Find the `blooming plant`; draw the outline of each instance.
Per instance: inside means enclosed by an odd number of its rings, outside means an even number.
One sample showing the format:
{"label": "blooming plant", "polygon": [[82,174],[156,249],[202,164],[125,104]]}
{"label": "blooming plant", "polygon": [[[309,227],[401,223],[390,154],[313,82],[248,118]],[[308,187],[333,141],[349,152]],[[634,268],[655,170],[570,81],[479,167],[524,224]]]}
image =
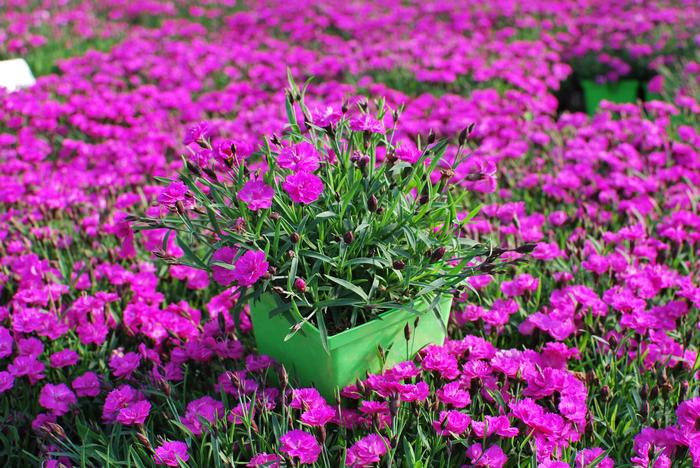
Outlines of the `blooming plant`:
{"label": "blooming plant", "polygon": [[[429,136],[426,141],[396,143],[395,128],[402,112],[379,101],[374,113],[367,102],[359,101],[354,108],[311,110],[304,103],[305,88],[301,92],[290,77],[287,95],[288,128],[283,137],[266,139],[256,161],[240,159],[236,145],[213,148],[202,125],[190,130],[184,141],[191,152],[179,179],[171,180],[159,199],[163,216],[146,220],[144,227],[172,229],[186,254],[180,263],[211,270],[215,280],[224,286],[235,285],[255,300],[265,293],[275,294],[282,301],[278,311],[291,311],[298,325],[309,320],[316,323],[323,337],[365,323],[390,308],[413,308],[414,301],[423,301],[436,308],[440,294],[449,293],[481,269],[494,267],[498,253],[465,237],[463,228],[476,211],[465,217],[456,216],[465,196],[450,181],[457,166],[470,156],[466,144],[469,128],[460,133],[458,148],[451,158],[444,158],[448,142]],[[305,119],[303,123],[297,121],[297,109]]]}

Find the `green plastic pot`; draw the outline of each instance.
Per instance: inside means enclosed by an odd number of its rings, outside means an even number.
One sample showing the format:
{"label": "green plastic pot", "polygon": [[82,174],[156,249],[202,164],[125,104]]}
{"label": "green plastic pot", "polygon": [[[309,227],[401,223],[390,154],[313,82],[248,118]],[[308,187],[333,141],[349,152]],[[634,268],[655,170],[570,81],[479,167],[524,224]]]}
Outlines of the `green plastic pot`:
{"label": "green plastic pot", "polygon": [[590,116],[594,115],[601,101],[605,100],[617,103],[632,103],[636,102],[639,85],[639,80],[621,80],[617,82],[600,84],[592,80],[582,80],[581,84],[584,92],[584,99],[587,112]]}
{"label": "green plastic pot", "polygon": [[[365,377],[367,372],[378,373],[400,362],[413,358],[418,351],[430,344],[443,344],[446,336],[445,331],[452,303],[452,295],[446,295],[440,299],[438,313],[427,311],[428,307],[423,301],[416,301],[415,311],[400,309],[387,311],[372,321],[328,337],[328,353],[324,350],[319,330],[311,323],[304,323],[298,332],[284,341],[295,322],[288,312],[272,313],[281,303],[278,297],[268,293],[251,304],[251,316],[254,334],[259,353],[271,356],[284,365],[293,381],[302,386],[314,386],[328,401],[334,401],[336,391]],[[407,323],[411,331],[409,341],[405,339],[404,329]],[[378,348],[384,349],[385,358],[382,362]],[[416,317],[420,318],[415,326]]]}

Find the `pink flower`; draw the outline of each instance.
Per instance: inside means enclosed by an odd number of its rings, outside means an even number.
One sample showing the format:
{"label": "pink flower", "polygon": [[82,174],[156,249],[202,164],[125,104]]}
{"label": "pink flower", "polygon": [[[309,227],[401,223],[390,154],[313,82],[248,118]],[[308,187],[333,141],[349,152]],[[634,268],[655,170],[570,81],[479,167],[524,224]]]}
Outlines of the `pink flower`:
{"label": "pink flower", "polygon": [[249,250],[236,260],[235,268],[233,271],[233,279],[241,286],[247,287],[252,285],[258,281],[268,270],[269,264],[265,259],[266,257],[264,251],[255,251]]}
{"label": "pink flower", "polygon": [[345,464],[351,468],[365,468],[379,462],[382,456],[386,454],[389,443],[385,438],[377,434],[371,434],[364,437],[354,444],[347,450]]}
{"label": "pink flower", "polygon": [[103,408],[102,418],[107,422],[115,422],[120,410],[141,399],[142,397],[138,392],[128,385],[123,385],[108,393]]}
{"label": "pink flower", "polygon": [[458,436],[466,431],[470,424],[471,418],[465,413],[454,410],[448,411],[441,411],[439,420],[433,421],[432,425],[438,434],[443,436],[450,435]]}
{"label": "pink flower", "polygon": [[256,455],[252,458],[250,460],[246,467],[251,468],[279,468],[280,466],[281,457],[275,454],[269,454],[264,452]]}
{"label": "pink flower", "polygon": [[189,456],[187,452],[187,444],[180,441],[171,441],[169,442],[165,442],[155,449],[154,460],[158,465],[164,465],[174,467],[178,467],[180,462],[186,463],[189,459]]}
{"label": "pink flower", "polygon": [[223,417],[225,412],[223,403],[209,396],[206,396],[193,401],[188,404],[185,415],[182,419],[182,423],[194,434],[198,436],[202,434],[205,428],[206,422],[213,426],[218,419]]}
{"label": "pink flower", "polygon": [[281,151],[277,160],[277,164],[281,167],[285,169],[291,170],[296,173],[299,172],[312,172],[319,168],[319,157],[316,148],[310,143],[305,140],[300,143],[284,147]]}
{"label": "pink flower", "polygon": [[182,202],[185,208],[192,208],[194,205],[194,199],[188,194],[189,188],[181,181],[177,180],[172,182],[162,191],[157,200],[162,205],[168,207],[174,207],[178,202]]}
{"label": "pink flower", "polygon": [[202,122],[188,129],[186,134],[183,140],[183,145],[188,145],[194,142],[198,142],[203,141],[209,136],[209,128],[207,122]]}
{"label": "pink flower", "polygon": [[696,397],[682,402],[678,407],[676,411],[679,426],[685,431],[689,433],[692,432],[700,432],[700,397]]}
{"label": "pink flower", "polygon": [[100,382],[96,373],[91,372],[87,372],[82,375],[74,379],[71,385],[75,391],[76,395],[79,397],[94,397],[100,394]]}
{"label": "pink flower", "polygon": [[14,377],[9,372],[5,371],[0,371],[0,394],[4,393],[12,388],[14,384]]}
{"label": "pink flower", "polygon": [[243,187],[238,191],[237,196],[240,201],[245,203],[250,210],[255,211],[262,209],[266,209],[271,207],[273,197],[275,192],[274,189],[260,180],[252,179],[245,183]]}
{"label": "pink flower", "polygon": [[283,184],[283,188],[289,195],[293,202],[305,204],[309,204],[317,200],[323,191],[324,187],[322,180],[316,175],[304,172],[300,172],[291,175],[286,178]]}
{"label": "pink flower", "polygon": [[326,106],[328,107],[317,109],[312,110],[312,118],[313,122],[316,126],[323,127],[328,127],[337,124],[342,117],[342,113],[330,106]]}
{"label": "pink flower", "polygon": [[383,127],[382,123],[372,116],[367,114],[364,114],[359,117],[352,118],[349,123],[351,130],[356,131],[365,131],[373,133],[380,133],[383,131]]}
{"label": "pink flower", "polygon": [[66,349],[52,354],[49,359],[52,367],[57,368],[61,368],[71,366],[77,364],[79,360],[78,354],[74,350]]}
{"label": "pink flower", "polygon": [[34,357],[26,356],[18,356],[14,359],[13,363],[8,366],[8,370],[15,378],[23,376],[27,376],[32,385],[46,376],[43,373],[45,365]]}
{"label": "pink flower", "polygon": [[471,398],[469,393],[462,388],[461,382],[457,381],[447,384],[437,391],[436,394],[439,401],[457,408],[463,408],[471,403]]}
{"label": "pink flower", "polygon": [[13,345],[14,341],[8,329],[0,326],[0,359],[5,358],[11,355],[13,350]]}
{"label": "pink flower", "polygon": [[47,384],[40,390],[39,400],[39,404],[53,413],[59,416],[64,414],[69,411],[70,406],[77,403],[77,399],[74,393],[70,390],[68,386],[64,384]]}
{"label": "pink flower", "polygon": [[467,455],[471,460],[472,464],[476,467],[499,468],[503,467],[507,463],[507,458],[500,446],[496,445],[492,445],[484,451],[480,442],[470,446],[467,450]]}
{"label": "pink flower", "polygon": [[303,413],[300,418],[302,422],[311,426],[324,426],[334,418],[335,414],[335,409],[324,403],[322,404],[318,404],[312,407]]}
{"label": "pink flower", "polygon": [[237,248],[227,247],[223,247],[214,252],[211,258],[211,264],[212,275],[215,281],[223,286],[226,286],[233,282],[235,278],[233,268],[230,269],[222,266],[216,265],[213,263],[232,264],[237,252]]}
{"label": "pink flower", "polygon": [[132,352],[127,353],[122,355],[120,352],[115,351],[109,361],[109,366],[115,376],[118,377],[130,378],[135,371],[139,366],[141,358],[139,354]]}
{"label": "pink flower", "polygon": [[298,458],[301,463],[306,464],[311,464],[316,462],[322,450],[314,436],[303,431],[299,430],[291,430],[280,438],[281,444],[280,451],[293,458]]}
{"label": "pink flower", "polygon": [[151,405],[147,400],[141,400],[128,405],[127,407],[120,409],[116,419],[118,422],[124,425],[142,425],[150,413]]}

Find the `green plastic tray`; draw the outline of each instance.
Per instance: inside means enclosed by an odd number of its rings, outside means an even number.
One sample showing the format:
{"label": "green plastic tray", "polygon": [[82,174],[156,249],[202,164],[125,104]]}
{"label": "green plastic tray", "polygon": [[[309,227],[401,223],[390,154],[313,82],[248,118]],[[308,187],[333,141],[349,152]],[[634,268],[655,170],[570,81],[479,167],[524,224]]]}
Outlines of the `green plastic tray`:
{"label": "green plastic tray", "polygon": [[[430,343],[443,344],[445,339],[443,324],[447,324],[452,303],[452,295],[442,297],[439,304],[440,321],[434,312],[426,313],[427,307],[423,301],[416,302],[417,313],[401,309],[387,311],[374,320],[332,336],[328,337],[329,354],[324,350],[318,329],[310,323],[305,323],[298,332],[288,340],[284,341],[294,322],[289,313],[270,313],[281,304],[278,297],[268,293],[251,305],[251,315],[255,339],[259,353],[269,355],[284,365],[293,381],[298,385],[315,387],[328,401],[334,401],[336,391],[365,377],[367,372],[376,373],[391,367],[397,363],[413,358],[418,351]],[[406,341],[403,330],[408,323],[411,331],[410,341]],[[385,351],[385,361],[383,366],[378,351],[379,346]],[[421,316],[416,328],[414,324],[417,316]]]}
{"label": "green plastic tray", "polygon": [[639,85],[639,80],[621,80],[617,82],[600,84],[592,80],[582,80],[581,84],[584,92],[584,99],[587,112],[590,116],[594,115],[601,101],[605,100],[617,103],[632,103],[636,102]]}

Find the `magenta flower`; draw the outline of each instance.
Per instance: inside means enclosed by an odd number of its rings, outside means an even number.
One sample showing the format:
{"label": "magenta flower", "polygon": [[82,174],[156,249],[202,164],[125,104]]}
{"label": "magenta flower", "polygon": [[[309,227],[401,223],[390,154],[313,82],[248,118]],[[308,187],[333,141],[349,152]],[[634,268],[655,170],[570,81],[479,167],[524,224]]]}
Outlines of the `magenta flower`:
{"label": "magenta flower", "polygon": [[71,366],[77,364],[79,360],[78,354],[74,350],[66,349],[52,354],[49,359],[52,367],[57,368],[61,368]]}
{"label": "magenta flower", "polygon": [[201,435],[206,427],[206,423],[214,425],[216,421],[224,416],[225,411],[223,403],[209,396],[207,396],[194,400],[187,405],[186,413],[181,422],[194,434],[198,436]]}
{"label": "magenta flower", "polygon": [[115,351],[109,361],[109,366],[115,377],[130,378],[135,371],[139,366],[141,358],[139,354],[132,352],[124,354]]}
{"label": "magenta flower", "polygon": [[293,458],[298,458],[301,463],[308,464],[316,462],[322,450],[315,437],[312,435],[300,430],[291,430],[280,438],[281,443],[280,451],[288,455]]}
{"label": "magenta flower", "polygon": [[165,442],[156,448],[153,458],[156,464],[174,467],[178,467],[180,462],[186,463],[189,459],[189,456],[187,452],[187,444],[181,441],[171,441],[169,442]]}
{"label": "magenta flower", "polygon": [[499,445],[492,445],[485,450],[482,449],[482,446],[479,442],[470,446],[467,450],[467,455],[471,460],[474,467],[499,468],[503,467],[507,461],[507,457]]}
{"label": "magenta flower", "polygon": [[372,133],[381,133],[383,130],[383,126],[381,122],[372,116],[367,114],[362,115],[351,119],[349,123],[350,127],[353,131],[364,131]]}
{"label": "magenta flower", "polygon": [[279,455],[264,453],[265,452],[257,454],[252,458],[251,458],[246,467],[251,468],[279,468],[282,459]]}
{"label": "magenta flower", "polygon": [[385,438],[377,434],[371,434],[364,437],[354,444],[347,450],[345,464],[351,468],[363,468],[368,467],[380,461],[382,456],[386,454],[389,443]]}
{"label": "magenta flower", "polygon": [[12,388],[14,384],[14,377],[9,372],[5,371],[0,371],[0,394],[4,393]]}
{"label": "magenta flower", "polygon": [[294,172],[313,172],[319,168],[319,156],[315,147],[310,143],[304,140],[300,143],[285,147],[281,150],[276,163],[282,168],[290,170]]}
{"label": "magenta flower", "polygon": [[230,269],[222,266],[216,265],[213,263],[232,264],[236,256],[238,251],[236,248],[228,247],[223,247],[214,252],[211,258],[211,264],[212,275],[215,281],[223,286],[227,286],[234,281],[235,277],[233,268]]}
{"label": "magenta flower", "polygon": [[126,407],[120,409],[116,419],[118,422],[124,425],[142,425],[150,413],[151,405],[147,400],[141,400],[130,404]]}
{"label": "magenta flower", "polygon": [[312,119],[314,124],[319,127],[328,127],[334,125],[338,123],[342,117],[342,113],[330,106],[325,106],[327,107],[314,109],[312,112]]}
{"label": "magenta flower", "polygon": [[45,384],[40,392],[39,399],[39,404],[53,413],[58,416],[65,414],[71,406],[77,403],[77,399],[74,393],[70,390],[68,386],[64,384]]}
{"label": "magenta flower", "polygon": [[306,424],[319,427],[324,426],[333,419],[336,413],[334,409],[325,403],[317,404],[301,414],[300,420]]}
{"label": "magenta flower", "polygon": [[120,410],[123,408],[127,407],[134,402],[142,399],[141,394],[128,385],[122,385],[108,393],[103,408],[102,418],[107,422],[115,422]]}
{"label": "magenta flower", "polygon": [[454,435],[458,436],[467,430],[471,422],[471,418],[465,413],[454,410],[448,411],[441,411],[439,420],[433,421],[432,425],[438,434],[443,436],[450,435]]}
{"label": "magenta flower", "polygon": [[309,204],[317,200],[323,191],[324,187],[322,180],[317,176],[313,174],[302,172],[290,175],[286,178],[283,184],[283,188],[289,195],[293,202],[305,204]]}
{"label": "magenta flower", "polygon": [[74,379],[71,385],[78,397],[94,397],[100,394],[100,382],[97,374],[91,372],[87,372],[82,375]]}
{"label": "magenta flower", "polygon": [[250,210],[255,211],[262,209],[266,209],[271,207],[273,197],[274,197],[275,190],[260,180],[252,179],[245,183],[243,187],[237,192],[238,200],[245,203]]}
{"label": "magenta flower", "polygon": [[265,259],[266,257],[264,251],[255,251],[249,250],[236,260],[235,268],[233,271],[233,279],[241,286],[247,287],[252,285],[258,281],[268,271],[269,263]]}
{"label": "magenta flower", "polygon": [[161,205],[172,208],[179,202],[182,202],[185,208],[192,208],[194,205],[194,200],[188,193],[189,189],[182,181],[177,180],[170,183],[160,194],[157,199],[157,200]]}
{"label": "magenta flower", "polygon": [[183,139],[183,145],[188,145],[194,142],[201,142],[205,140],[209,135],[209,127],[206,122],[202,122],[188,129],[184,138]]}

